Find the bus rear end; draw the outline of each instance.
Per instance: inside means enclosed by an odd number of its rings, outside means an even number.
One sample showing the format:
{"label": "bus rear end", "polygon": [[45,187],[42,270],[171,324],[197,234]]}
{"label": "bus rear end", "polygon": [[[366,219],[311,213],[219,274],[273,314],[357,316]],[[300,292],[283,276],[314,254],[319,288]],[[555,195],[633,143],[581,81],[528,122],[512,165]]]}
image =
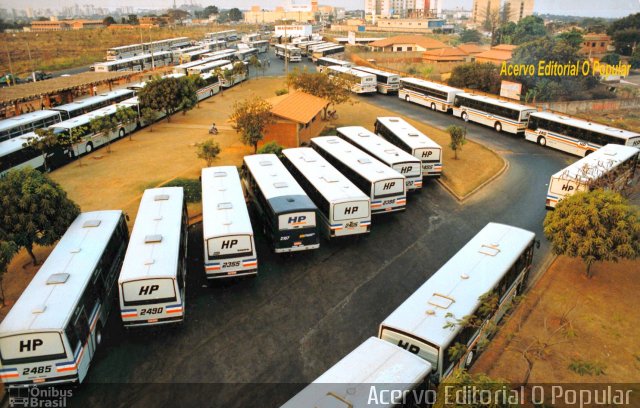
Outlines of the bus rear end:
{"label": "bus rear end", "polygon": [[358,201],[352,201],[337,203],[332,206],[331,211],[331,218],[329,221],[329,228],[330,232],[329,237],[335,237],[362,234],[370,232],[371,221],[370,212],[370,202],[367,200],[360,200]]}
{"label": "bus rear end", "polygon": [[422,189],[423,181],[421,167],[421,162],[418,161],[414,162],[406,162],[396,163],[391,166],[392,168],[404,176],[405,176],[405,185],[407,191],[416,191]]}
{"label": "bus rear end", "polygon": [[143,279],[120,282],[119,287],[121,318],[125,327],[155,325],[181,322],[184,318],[184,306],[183,301],[184,289],[179,287],[177,279],[171,278],[158,278],[156,279]]}
{"label": "bus rear end", "polygon": [[405,177],[393,178],[381,180],[373,183],[373,193],[371,203],[371,210],[372,214],[399,211],[405,210],[406,206],[406,198]]}
{"label": "bus rear end", "polygon": [[440,348],[435,346],[424,340],[424,341],[412,334],[407,333],[401,330],[395,330],[393,327],[386,326],[384,322],[380,325],[378,337],[383,340],[402,348],[422,358],[430,363],[436,377],[440,377],[440,369],[441,365],[439,360]]}
{"label": "bus rear end", "polygon": [[425,177],[440,177],[442,172],[441,153],[441,149],[438,147],[432,147],[430,148],[419,148],[413,150],[413,156],[421,160],[422,164],[422,175]]}
{"label": "bus rear end", "polygon": [[587,185],[576,180],[552,176],[550,180],[549,186],[546,199],[546,208],[551,209],[555,208],[559,201],[579,191],[583,191],[587,189]]}
{"label": "bus rear end", "polygon": [[316,211],[299,211],[277,215],[277,221],[278,231],[273,234],[274,246],[275,253],[280,253],[315,249],[319,248],[319,236],[317,228],[316,215]]}
{"label": "bus rear end", "polygon": [[215,279],[235,277],[257,274],[257,256],[255,250],[254,239],[252,235],[230,235],[211,238],[206,241],[205,248],[205,271],[207,279]]}
{"label": "bus rear end", "polygon": [[[54,331],[44,332],[24,332],[5,336],[0,339],[0,348],[1,358],[0,377],[7,388],[14,388],[48,384],[79,383],[78,369],[82,360],[84,348],[78,346],[75,354],[65,342],[63,333]],[[85,359],[87,366],[89,359]]]}

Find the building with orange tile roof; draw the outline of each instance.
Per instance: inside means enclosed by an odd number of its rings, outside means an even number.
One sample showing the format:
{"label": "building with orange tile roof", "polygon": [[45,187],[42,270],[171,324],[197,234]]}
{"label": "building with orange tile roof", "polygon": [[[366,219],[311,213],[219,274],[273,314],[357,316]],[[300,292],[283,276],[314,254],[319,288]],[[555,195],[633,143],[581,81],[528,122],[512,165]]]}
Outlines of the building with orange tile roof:
{"label": "building with orange tile roof", "polygon": [[464,44],[460,44],[456,47],[470,55],[473,55],[481,53],[487,50],[487,48],[483,47],[476,43],[462,43]]}
{"label": "building with orange tile roof", "polygon": [[447,48],[436,49],[423,52],[422,58],[425,63],[450,62],[463,62],[470,61],[470,57],[468,53],[457,47],[445,47]]}
{"label": "building with orange tile roof", "polygon": [[387,38],[372,42],[369,46],[378,51],[427,51],[429,50],[449,47],[441,41],[435,39],[419,35],[402,35]]}
{"label": "building with orange tile roof", "polygon": [[259,145],[269,142],[274,141],[285,147],[297,147],[304,142],[309,142],[311,138],[319,135],[324,127],[321,114],[330,101],[299,91],[298,91],[268,99],[272,106],[271,112],[275,119],[275,123],[268,125],[265,131],[265,136],[263,140]]}
{"label": "building with orange tile roof", "polygon": [[500,44],[491,48],[491,49],[475,55],[475,61],[481,63],[486,62],[490,62],[495,64],[500,65],[504,62],[507,62],[511,60],[513,52],[517,46],[504,44]]}

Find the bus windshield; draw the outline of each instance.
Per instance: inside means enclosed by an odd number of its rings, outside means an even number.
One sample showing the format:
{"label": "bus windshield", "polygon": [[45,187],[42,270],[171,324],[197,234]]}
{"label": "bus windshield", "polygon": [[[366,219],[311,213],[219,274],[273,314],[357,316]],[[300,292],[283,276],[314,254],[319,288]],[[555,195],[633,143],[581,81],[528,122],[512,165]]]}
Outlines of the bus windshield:
{"label": "bus windshield", "polygon": [[65,358],[66,354],[60,333],[56,332],[32,332],[28,333],[0,338],[0,348],[1,360],[3,365],[23,364],[36,361],[45,361]]}
{"label": "bus windshield", "polygon": [[232,236],[228,236],[212,238],[207,241],[208,259],[216,259],[236,257],[246,255],[251,255],[253,252],[251,236],[247,235],[236,235]]}
{"label": "bus windshield", "polygon": [[369,217],[369,202],[364,200],[360,201],[352,201],[348,202],[338,203],[333,206],[333,217],[335,221],[339,221],[355,219]]}
{"label": "bus windshield", "polygon": [[122,283],[123,302],[125,306],[132,306],[148,304],[152,304],[175,301],[176,299],[174,280],[170,278],[162,278],[160,279],[145,279],[126,282]]}
{"label": "bus windshield", "polygon": [[388,179],[376,182],[374,185],[374,198],[378,198],[396,195],[400,194],[404,194],[405,190],[404,189],[405,184],[404,179],[397,178],[399,179]]}

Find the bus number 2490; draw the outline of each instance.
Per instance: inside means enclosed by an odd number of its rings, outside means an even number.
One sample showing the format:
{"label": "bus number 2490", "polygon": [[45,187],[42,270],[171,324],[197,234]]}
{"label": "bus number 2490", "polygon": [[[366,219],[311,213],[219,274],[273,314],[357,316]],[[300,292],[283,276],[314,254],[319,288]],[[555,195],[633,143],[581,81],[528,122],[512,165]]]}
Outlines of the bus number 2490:
{"label": "bus number 2490", "polygon": [[141,316],[146,315],[150,315],[159,314],[163,312],[163,307],[157,307],[155,308],[141,309],[140,314]]}

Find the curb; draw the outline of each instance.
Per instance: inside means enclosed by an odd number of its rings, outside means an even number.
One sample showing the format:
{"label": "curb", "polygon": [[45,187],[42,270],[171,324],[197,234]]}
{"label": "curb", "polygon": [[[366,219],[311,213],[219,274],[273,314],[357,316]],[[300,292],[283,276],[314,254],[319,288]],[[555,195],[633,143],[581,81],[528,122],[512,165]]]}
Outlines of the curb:
{"label": "curb", "polygon": [[463,196],[461,196],[456,193],[444,182],[440,178],[436,180],[439,184],[455,198],[460,202],[463,202],[495,180],[503,174],[511,166],[508,160],[498,154],[494,151],[490,149],[493,152],[503,161],[503,165],[501,169],[496,173],[488,179],[483,182],[475,188],[470,192]]}

